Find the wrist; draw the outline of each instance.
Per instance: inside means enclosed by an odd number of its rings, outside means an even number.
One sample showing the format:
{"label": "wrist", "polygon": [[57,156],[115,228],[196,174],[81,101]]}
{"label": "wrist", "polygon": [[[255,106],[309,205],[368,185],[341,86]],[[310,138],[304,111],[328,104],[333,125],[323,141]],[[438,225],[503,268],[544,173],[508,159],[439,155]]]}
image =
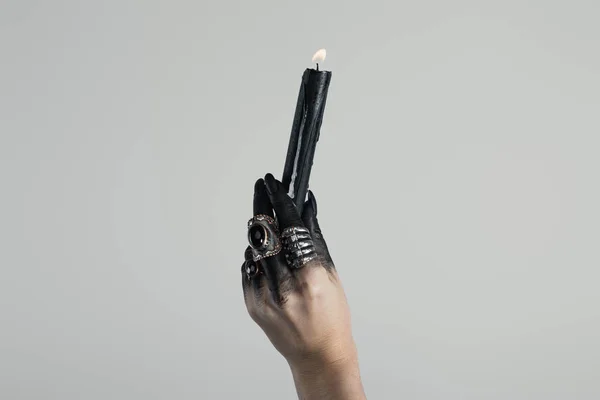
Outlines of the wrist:
{"label": "wrist", "polygon": [[288,363],[293,373],[300,376],[308,376],[322,374],[327,371],[341,371],[347,369],[356,364],[358,359],[356,349],[353,348],[348,350],[334,352],[330,351],[322,353],[313,354],[309,356],[305,355],[304,357],[295,359],[287,359]]}
{"label": "wrist", "polygon": [[357,400],[361,400],[366,399],[362,385],[356,351],[352,353],[332,359],[326,361],[322,359],[316,360],[305,360],[301,362],[293,363],[289,363],[298,395],[300,399]]}

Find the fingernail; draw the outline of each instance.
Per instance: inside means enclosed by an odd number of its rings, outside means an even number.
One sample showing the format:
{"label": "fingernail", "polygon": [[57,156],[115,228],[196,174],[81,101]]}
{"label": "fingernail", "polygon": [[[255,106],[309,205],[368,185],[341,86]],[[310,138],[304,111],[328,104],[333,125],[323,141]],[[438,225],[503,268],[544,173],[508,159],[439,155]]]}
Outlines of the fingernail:
{"label": "fingernail", "polygon": [[272,174],[268,173],[265,177],[265,182],[266,188],[269,194],[272,195],[277,192],[278,188],[277,182],[276,181]]}
{"label": "fingernail", "polygon": [[309,198],[309,200],[314,211],[314,214],[316,217],[317,213],[317,204],[316,199],[312,191],[310,189],[308,194]]}

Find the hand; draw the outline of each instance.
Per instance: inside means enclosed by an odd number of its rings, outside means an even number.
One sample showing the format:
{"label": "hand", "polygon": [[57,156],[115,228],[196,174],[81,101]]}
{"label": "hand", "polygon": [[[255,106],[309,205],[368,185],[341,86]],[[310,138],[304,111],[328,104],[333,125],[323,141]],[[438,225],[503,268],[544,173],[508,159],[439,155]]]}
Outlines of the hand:
{"label": "hand", "polygon": [[351,333],[350,313],[342,285],[320,229],[317,217],[317,206],[313,193],[309,191],[309,199],[300,218],[293,202],[286,192],[282,184],[269,173],[264,178],[255,183],[254,204],[254,215],[276,216],[280,234],[288,227],[306,227],[314,244],[314,258],[298,268],[288,264],[285,257],[291,253],[284,248],[279,253],[254,262],[252,247],[246,249],[242,273],[244,299],[250,316],[261,327],[276,349],[286,358],[293,372],[299,394],[308,395],[319,391],[317,381],[322,380],[322,389],[332,393],[331,382],[344,386],[344,399],[365,397],[347,397],[352,394],[363,396],[358,369],[356,348]]}

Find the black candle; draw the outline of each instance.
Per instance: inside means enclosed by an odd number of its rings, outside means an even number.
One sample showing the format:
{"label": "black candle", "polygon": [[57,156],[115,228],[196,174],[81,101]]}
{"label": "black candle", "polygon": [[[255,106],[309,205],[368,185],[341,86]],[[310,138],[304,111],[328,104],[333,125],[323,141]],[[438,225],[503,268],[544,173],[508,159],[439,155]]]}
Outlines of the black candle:
{"label": "black candle", "polygon": [[288,191],[289,196],[293,199],[300,214],[302,210],[308,189],[311,170],[317,142],[319,137],[328,90],[332,74],[330,71],[320,71],[318,62],[324,60],[325,50],[320,50],[313,56],[313,61],[317,61],[316,69],[306,69],[302,77],[298,98],[282,179],[282,183]]}

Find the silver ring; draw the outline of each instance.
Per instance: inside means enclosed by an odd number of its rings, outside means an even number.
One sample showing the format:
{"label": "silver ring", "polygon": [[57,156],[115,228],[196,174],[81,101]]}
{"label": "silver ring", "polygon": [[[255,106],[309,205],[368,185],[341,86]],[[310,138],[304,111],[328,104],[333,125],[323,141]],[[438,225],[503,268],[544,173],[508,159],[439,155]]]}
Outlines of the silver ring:
{"label": "silver ring", "polygon": [[317,257],[315,246],[309,231],[305,227],[295,226],[284,229],[281,235],[281,239],[287,263],[292,268],[300,268],[310,261],[316,259]]}
{"label": "silver ring", "polygon": [[244,264],[244,272],[245,274],[247,279],[250,280],[261,273],[259,269],[257,264],[253,261],[247,260]]}
{"label": "silver ring", "polygon": [[277,254],[281,251],[282,245],[279,236],[279,232],[277,222],[270,216],[261,214],[255,216],[248,221],[248,240],[252,249],[253,259],[255,262]]}

